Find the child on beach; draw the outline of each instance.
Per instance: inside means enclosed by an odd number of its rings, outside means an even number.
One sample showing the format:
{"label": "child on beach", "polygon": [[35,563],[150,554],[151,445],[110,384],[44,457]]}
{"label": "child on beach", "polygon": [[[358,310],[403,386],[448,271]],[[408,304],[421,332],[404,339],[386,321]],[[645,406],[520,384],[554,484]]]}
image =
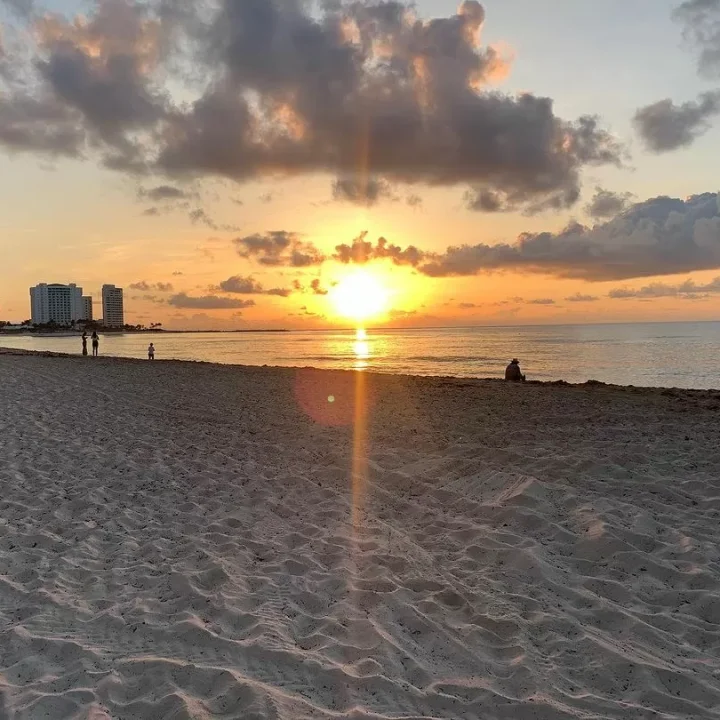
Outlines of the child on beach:
{"label": "child on beach", "polygon": [[154,356],[155,352],[154,344],[151,342],[148,348],[148,359],[150,360],[154,360]]}

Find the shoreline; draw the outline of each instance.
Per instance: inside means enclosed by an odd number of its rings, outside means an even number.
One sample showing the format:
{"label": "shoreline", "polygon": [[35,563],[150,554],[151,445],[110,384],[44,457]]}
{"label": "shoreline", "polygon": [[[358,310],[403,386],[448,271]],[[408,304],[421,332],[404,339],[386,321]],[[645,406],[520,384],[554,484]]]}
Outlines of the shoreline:
{"label": "shoreline", "polygon": [[[312,371],[320,373],[340,373],[352,375],[359,373],[370,376],[413,379],[421,381],[432,381],[468,383],[481,385],[499,383],[503,385],[580,388],[603,388],[633,392],[664,393],[702,395],[720,399],[720,388],[685,388],[669,386],[642,386],[608,383],[591,379],[581,383],[573,383],[563,380],[529,380],[524,383],[506,383],[502,377],[467,377],[448,375],[419,375],[407,373],[389,373],[370,369],[364,370],[320,368],[314,366],[260,365],[252,365],[229,363],[219,363],[202,360],[163,359],[151,361],[156,365],[166,365],[177,364],[191,366],[208,366],[220,369],[235,368],[241,370],[254,370],[258,369],[290,372],[305,371]],[[80,361],[88,360],[109,362],[146,364],[150,361],[144,358],[102,355],[97,358],[85,357],[79,354],[17,348],[8,348],[0,345],[0,356],[32,356],[73,359]]]}

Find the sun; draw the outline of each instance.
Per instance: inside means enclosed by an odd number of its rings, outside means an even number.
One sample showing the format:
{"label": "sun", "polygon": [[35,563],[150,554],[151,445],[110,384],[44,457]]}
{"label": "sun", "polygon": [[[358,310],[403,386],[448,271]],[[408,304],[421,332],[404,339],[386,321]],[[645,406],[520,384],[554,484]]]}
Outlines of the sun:
{"label": "sun", "polygon": [[330,292],[329,298],[337,315],[354,321],[361,322],[371,319],[383,314],[388,309],[389,293],[377,276],[365,270],[357,270],[342,279]]}

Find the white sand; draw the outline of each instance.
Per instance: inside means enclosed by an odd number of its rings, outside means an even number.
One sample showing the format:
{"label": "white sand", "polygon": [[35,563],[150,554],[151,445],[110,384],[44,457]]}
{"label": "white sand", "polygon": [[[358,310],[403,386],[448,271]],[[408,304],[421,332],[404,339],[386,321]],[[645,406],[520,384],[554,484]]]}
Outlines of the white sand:
{"label": "white sand", "polygon": [[[720,718],[720,393],[558,386],[366,376],[365,391],[370,419],[365,446],[349,424],[356,379],[351,374],[0,354],[0,718],[182,719],[475,718],[490,720]],[[349,481],[354,445],[367,448],[367,483]]]}

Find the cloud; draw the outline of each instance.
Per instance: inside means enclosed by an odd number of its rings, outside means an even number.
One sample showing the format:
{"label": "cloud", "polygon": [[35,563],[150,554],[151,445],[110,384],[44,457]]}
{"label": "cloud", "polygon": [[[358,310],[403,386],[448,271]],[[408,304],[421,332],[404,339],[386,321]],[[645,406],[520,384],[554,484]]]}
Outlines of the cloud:
{"label": "cloud", "polygon": [[151,217],[155,217],[161,215],[161,211],[158,207],[154,206],[143,210],[142,215]]}
{"label": "cloud", "polygon": [[168,301],[169,305],[179,308],[212,310],[215,309],[239,309],[256,306],[255,300],[243,300],[212,295],[201,296],[197,297],[188,296],[184,291],[171,297]]}
{"label": "cloud", "polygon": [[314,175],[320,171],[341,179],[356,171],[359,153],[370,177],[383,177],[390,183],[471,187],[477,198],[494,198],[495,209],[567,207],[577,201],[583,167],[621,161],[622,147],[592,116],[567,121],[555,115],[552,99],[526,93],[515,96],[494,91],[491,84],[507,73],[508,65],[497,50],[479,41],[486,13],[476,0],[464,0],[456,14],[424,21],[403,2],[363,3],[308,3],[297,0],[219,0],[213,4],[95,0],[86,19],[68,20],[51,14],[37,19],[30,61],[19,68],[24,80],[2,93],[1,119],[11,114],[13,133],[0,135],[0,141],[8,147],[46,154],[87,154],[120,172],[180,178],[221,175],[242,182],[277,173]]}
{"label": "cloud", "polygon": [[406,201],[407,205],[414,208],[418,208],[422,206],[423,202],[422,197],[416,194],[412,193],[406,197]]}
{"label": "cloud", "polygon": [[463,302],[458,304],[458,308],[463,309],[472,309],[476,308],[481,307],[481,306],[474,303],[467,302]]}
{"label": "cloud", "polygon": [[234,232],[240,230],[237,226],[226,224],[219,224],[213,220],[203,208],[197,208],[190,211],[188,215],[193,224],[201,224],[215,231],[221,231]]}
{"label": "cloud", "polygon": [[675,285],[658,282],[643,287],[639,289],[617,288],[610,291],[608,297],[615,299],[642,299],[672,297],[689,298],[694,299],[707,295],[720,294],[720,276],[705,284],[698,284],[691,280]]}
{"label": "cloud", "polygon": [[364,264],[373,260],[390,259],[395,265],[404,265],[417,266],[427,255],[412,245],[405,248],[389,243],[385,238],[380,237],[375,244],[366,240],[367,234],[366,230],[353,240],[351,244],[341,244],[336,246],[332,259],[345,264]]}
{"label": "cloud", "polygon": [[291,294],[291,290],[282,288],[278,288],[266,289],[252,277],[232,276],[219,284],[218,290],[230,293],[250,295],[251,294],[263,294],[283,297],[287,297]]}
{"label": "cloud", "polygon": [[689,146],[711,127],[709,120],[720,113],[720,91],[702,93],[696,101],[690,101],[677,106],[668,98],[639,109],[635,114],[633,122],[647,149],[656,154],[668,152]]}
{"label": "cloud", "polygon": [[344,201],[359,205],[370,206],[377,204],[382,199],[395,199],[390,184],[382,178],[362,178],[356,174],[336,179],[332,188],[334,200]]}
{"label": "cloud", "polygon": [[619,193],[604,189],[600,187],[596,187],[595,193],[592,199],[585,207],[585,212],[591,217],[599,220],[613,218],[628,208],[630,202],[633,197],[633,193]]}
{"label": "cloud", "polygon": [[565,298],[565,301],[570,302],[577,303],[594,302],[599,300],[599,297],[591,295],[585,294],[577,293],[573,295]]}
{"label": "cloud", "polygon": [[171,274],[175,277],[179,276],[183,276],[185,274],[181,271],[175,271]]}
{"label": "cloud", "polygon": [[710,79],[720,78],[720,0],[685,0],[674,12],[674,17],[683,23],[685,36],[692,48],[699,50],[698,69],[701,75]]}
{"label": "cloud", "polygon": [[160,282],[154,283],[149,283],[143,280],[129,285],[130,289],[146,292],[152,291],[165,292],[173,292],[173,284]]}
{"label": "cloud", "polygon": [[555,299],[545,298],[540,298],[538,299],[534,299],[526,301],[526,304],[535,305],[552,305],[556,304]]}
{"label": "cloud", "polygon": [[27,16],[31,15],[34,9],[34,0],[0,0],[0,6],[4,5],[22,16]]}
{"label": "cloud", "polygon": [[237,238],[233,241],[238,253],[241,257],[254,260],[263,265],[270,266],[285,266],[299,268],[322,264],[326,257],[311,243],[302,241],[297,233],[282,231],[272,231],[264,234],[256,234]]}
{"label": "cloud", "polygon": [[160,185],[147,190],[141,188],[138,192],[138,196],[143,199],[149,199],[152,201],[156,202],[168,200],[176,200],[188,198],[189,194],[185,191],[176,187],[168,185]]}
{"label": "cloud", "polygon": [[720,205],[717,193],[708,193],[689,197],[685,200],[660,197],[633,205],[620,216],[591,228],[573,222],[561,232],[524,233],[515,244],[488,245],[483,243],[450,247],[442,254],[421,253],[425,261],[418,266],[419,271],[431,277],[466,276],[500,270],[542,273],[559,277],[601,281],[679,273],[720,267]]}

